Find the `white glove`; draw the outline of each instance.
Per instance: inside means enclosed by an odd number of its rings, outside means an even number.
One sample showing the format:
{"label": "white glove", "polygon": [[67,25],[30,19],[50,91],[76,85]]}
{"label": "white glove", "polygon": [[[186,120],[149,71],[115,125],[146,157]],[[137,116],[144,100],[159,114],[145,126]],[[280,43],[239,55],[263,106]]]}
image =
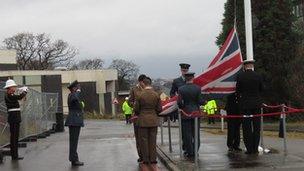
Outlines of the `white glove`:
{"label": "white glove", "polygon": [[28,90],[28,87],[25,86],[18,89],[22,91],[20,92],[28,92],[29,88]]}

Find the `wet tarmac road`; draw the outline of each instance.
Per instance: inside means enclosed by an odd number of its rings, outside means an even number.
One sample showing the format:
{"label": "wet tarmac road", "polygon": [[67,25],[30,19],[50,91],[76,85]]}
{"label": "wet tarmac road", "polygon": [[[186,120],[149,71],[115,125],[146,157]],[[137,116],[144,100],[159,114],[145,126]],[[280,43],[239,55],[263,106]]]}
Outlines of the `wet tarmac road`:
{"label": "wet tarmac road", "polygon": [[[28,147],[20,150],[20,154],[25,157],[23,161],[15,162],[11,161],[10,157],[6,157],[4,163],[0,165],[0,170],[3,171],[68,171],[72,170],[81,171],[134,171],[141,170],[137,162],[137,156],[133,132],[133,125],[126,125],[121,121],[112,121],[87,121],[85,128],[81,130],[78,150],[79,158],[86,164],[82,167],[72,167],[68,160],[68,131],[61,133],[52,134],[51,136],[45,139],[41,139],[36,142],[28,143]],[[159,170],[167,170],[159,161]]]}
{"label": "wet tarmac road", "polygon": [[[280,170],[284,171],[299,170],[304,170],[304,147],[303,149],[304,139],[288,139],[288,155],[286,156],[284,155],[282,147],[282,139],[277,138],[265,137],[265,141],[266,147],[275,149],[278,151],[273,153],[260,155],[247,155],[243,152],[235,153],[228,153],[226,143],[226,135],[216,135],[201,131],[201,144],[199,152],[199,160],[198,164],[199,170],[212,170],[216,171],[223,170],[235,170],[239,171],[256,170]],[[170,131],[172,131],[172,137],[173,151],[171,154],[169,151],[168,142],[167,129],[164,129],[164,146],[160,145],[160,137],[158,138],[159,144],[161,148],[167,155],[172,161],[174,161],[181,170],[194,170],[194,163],[184,159],[185,158],[180,159],[179,155],[178,136],[178,129],[174,128]],[[245,149],[244,148],[243,143],[241,148]]]}

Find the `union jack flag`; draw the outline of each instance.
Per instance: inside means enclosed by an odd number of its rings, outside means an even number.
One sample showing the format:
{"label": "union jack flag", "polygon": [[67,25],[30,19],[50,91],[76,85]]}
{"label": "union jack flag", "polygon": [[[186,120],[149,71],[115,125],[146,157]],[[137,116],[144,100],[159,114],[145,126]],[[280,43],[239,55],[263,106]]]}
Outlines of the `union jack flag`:
{"label": "union jack flag", "polygon": [[[235,92],[236,79],[237,75],[241,70],[242,66],[242,59],[241,50],[237,33],[234,27],[229,33],[228,37],[221,48],[218,54],[214,58],[211,62],[206,70],[201,74],[194,79],[194,83],[200,86],[203,94],[210,94],[214,96],[221,96]],[[160,115],[165,115],[177,109],[177,105],[176,103],[177,97],[174,97],[162,103],[163,110]]]}
{"label": "union jack flag", "polygon": [[242,60],[241,49],[239,43],[238,37],[235,27],[230,32],[227,38],[219,52],[211,62],[208,67],[206,71],[205,71],[194,79],[194,83],[201,87],[202,93],[207,94],[229,94],[235,91],[236,79],[237,74],[241,71],[242,65]]}

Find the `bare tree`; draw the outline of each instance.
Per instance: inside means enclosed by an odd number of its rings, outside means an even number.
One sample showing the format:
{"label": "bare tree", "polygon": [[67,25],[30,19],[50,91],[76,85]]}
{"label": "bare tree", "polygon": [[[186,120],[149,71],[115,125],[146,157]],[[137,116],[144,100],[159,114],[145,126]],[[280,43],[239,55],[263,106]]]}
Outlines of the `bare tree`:
{"label": "bare tree", "polygon": [[88,70],[99,69],[103,69],[104,61],[102,59],[98,58],[93,58],[95,59],[86,59],[79,61],[73,65],[72,65],[71,69],[76,70],[81,70],[79,69]]}
{"label": "bare tree", "polygon": [[4,40],[5,46],[7,49],[16,49],[17,51],[17,61],[19,69],[26,69],[26,66],[29,65],[30,61],[31,60],[32,60],[35,55],[35,37],[33,34],[29,33],[21,33],[9,38],[7,38]]}
{"label": "bare tree", "polygon": [[77,53],[77,50],[69,45],[66,41],[60,40],[52,41],[50,37],[44,33],[35,35],[31,33],[19,33],[11,37],[7,38],[3,41],[7,49],[15,49],[17,52],[17,62],[19,69],[24,70],[30,69],[37,70],[53,69],[56,65],[66,64],[72,61],[74,57]]}
{"label": "bare tree", "polygon": [[121,59],[114,59],[109,67],[109,68],[116,69],[118,72],[118,82],[120,90],[125,89],[129,89],[130,83],[132,83],[132,81],[136,80],[137,77],[139,73],[139,66],[138,66],[134,63],[130,61],[128,61]]}

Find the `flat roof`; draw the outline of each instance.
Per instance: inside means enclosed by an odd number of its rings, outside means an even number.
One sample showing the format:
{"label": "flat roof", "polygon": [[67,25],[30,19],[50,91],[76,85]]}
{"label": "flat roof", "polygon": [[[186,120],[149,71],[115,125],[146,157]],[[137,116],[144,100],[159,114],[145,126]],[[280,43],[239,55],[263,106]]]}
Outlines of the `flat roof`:
{"label": "flat roof", "polygon": [[102,77],[102,79],[106,81],[109,80],[117,80],[117,70],[113,69],[107,69],[105,70],[69,70],[65,71],[57,70],[17,70],[1,71],[0,73],[0,77],[13,76],[25,76],[44,75],[62,75],[63,78],[71,78],[67,80],[81,77],[84,80],[82,81],[91,80],[91,78]]}
{"label": "flat roof", "polygon": [[17,63],[16,60],[17,62],[16,57],[16,50],[1,50],[0,48],[0,64],[15,64]]}

